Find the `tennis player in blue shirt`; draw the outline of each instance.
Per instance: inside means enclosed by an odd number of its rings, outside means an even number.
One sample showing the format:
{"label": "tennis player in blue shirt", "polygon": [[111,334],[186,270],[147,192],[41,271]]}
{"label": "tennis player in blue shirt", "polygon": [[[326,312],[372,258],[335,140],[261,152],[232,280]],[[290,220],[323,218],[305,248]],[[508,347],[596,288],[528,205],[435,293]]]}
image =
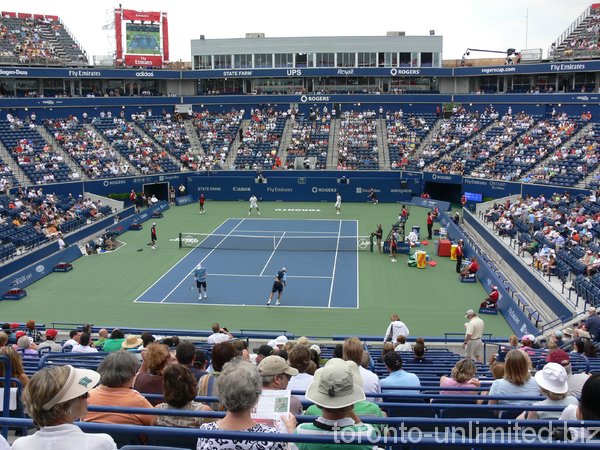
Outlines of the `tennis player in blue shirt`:
{"label": "tennis player in blue shirt", "polygon": [[282,294],[284,285],[286,284],[286,269],[285,267],[278,271],[274,281],[271,293],[267,302],[267,306],[269,306],[274,295],[276,291],[278,294],[275,305],[278,306],[280,305],[280,301]]}
{"label": "tennis player in blue shirt", "polygon": [[202,299],[202,291],[204,291],[204,298],[207,299],[207,281],[206,283],[207,275],[206,268],[201,264],[199,264],[194,271],[194,276],[198,290],[199,294],[199,301],[203,300]]}

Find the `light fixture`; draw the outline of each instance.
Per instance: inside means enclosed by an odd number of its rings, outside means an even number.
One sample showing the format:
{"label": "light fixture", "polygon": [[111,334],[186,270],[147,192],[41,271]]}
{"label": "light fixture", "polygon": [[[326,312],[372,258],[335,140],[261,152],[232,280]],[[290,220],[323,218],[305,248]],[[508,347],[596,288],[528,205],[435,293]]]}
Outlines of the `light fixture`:
{"label": "light fixture", "polygon": [[435,30],[429,30],[429,34],[432,36],[435,35]]}

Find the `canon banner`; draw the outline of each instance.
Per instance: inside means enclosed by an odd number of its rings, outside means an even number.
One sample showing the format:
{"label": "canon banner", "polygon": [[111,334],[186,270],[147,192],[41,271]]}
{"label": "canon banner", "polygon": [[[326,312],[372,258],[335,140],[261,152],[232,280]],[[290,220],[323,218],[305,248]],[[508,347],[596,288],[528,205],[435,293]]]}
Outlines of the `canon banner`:
{"label": "canon banner", "polygon": [[137,11],[135,10],[123,9],[123,20],[139,21],[160,22],[161,18],[161,13],[159,12]]}

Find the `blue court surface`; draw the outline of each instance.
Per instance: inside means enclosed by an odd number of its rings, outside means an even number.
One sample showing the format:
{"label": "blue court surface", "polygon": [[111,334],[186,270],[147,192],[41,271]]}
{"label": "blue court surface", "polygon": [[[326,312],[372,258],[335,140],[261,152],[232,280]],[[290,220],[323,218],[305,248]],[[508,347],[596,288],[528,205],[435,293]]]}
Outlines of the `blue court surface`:
{"label": "blue court surface", "polygon": [[[228,219],[208,235],[194,235],[190,233],[183,233],[182,259],[137,298],[134,302],[231,306],[265,306],[276,274],[283,267],[287,267],[287,284],[284,288],[280,306],[274,306],[274,299],[270,307],[335,308],[358,308],[358,249],[365,249],[365,241],[358,238],[358,222],[353,220],[287,220],[254,219]],[[201,262],[206,267],[208,299],[199,300],[193,276],[194,269]]]}

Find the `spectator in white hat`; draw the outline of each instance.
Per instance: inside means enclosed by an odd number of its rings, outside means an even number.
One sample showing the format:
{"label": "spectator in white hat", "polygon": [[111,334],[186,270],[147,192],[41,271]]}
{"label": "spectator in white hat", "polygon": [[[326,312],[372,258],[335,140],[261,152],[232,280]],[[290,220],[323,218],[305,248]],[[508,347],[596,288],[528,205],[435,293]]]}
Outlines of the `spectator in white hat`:
{"label": "spectator in white hat", "polygon": [[[578,402],[576,398],[568,394],[569,389],[567,372],[563,366],[557,363],[550,362],[545,365],[543,369],[535,374],[535,379],[540,389],[540,393],[547,399],[532,404],[536,406],[559,406],[564,407],[568,405],[577,405]],[[548,420],[557,419],[561,415],[561,411],[524,411],[517,419],[544,420]]]}
{"label": "spectator in white hat", "polygon": [[[334,359],[335,363],[327,365],[315,373],[315,379],[306,392],[306,398],[319,406],[323,414],[313,422],[303,423],[296,428],[297,434],[309,434],[332,435],[334,429],[338,433],[348,433],[355,438],[362,437],[363,443],[375,436],[375,430],[371,425],[358,422],[354,411],[354,405],[358,402],[365,401],[365,394],[361,387],[356,383],[350,368],[340,361]],[[299,450],[315,450],[323,448],[323,444],[296,443]],[[374,449],[374,445],[365,444],[352,447],[360,450]]]}
{"label": "spectator in white hat", "polygon": [[89,392],[100,381],[100,374],[91,370],[75,368],[69,365],[47,367],[35,373],[23,393],[23,401],[27,412],[39,429],[35,434],[17,439],[13,444],[12,448],[16,450],[23,450],[37,448],[73,448],[107,450],[116,450],[116,444],[109,434],[84,433],[73,422],[85,418],[87,411]]}

